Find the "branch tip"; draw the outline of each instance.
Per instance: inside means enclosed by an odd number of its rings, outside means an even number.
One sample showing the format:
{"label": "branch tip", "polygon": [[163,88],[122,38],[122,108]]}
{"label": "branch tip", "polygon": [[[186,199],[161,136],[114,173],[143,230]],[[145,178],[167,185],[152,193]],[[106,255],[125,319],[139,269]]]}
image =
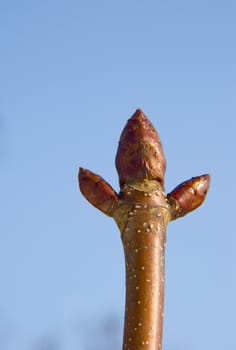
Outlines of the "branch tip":
{"label": "branch tip", "polygon": [[164,175],[166,167],[166,162],[160,138],[157,132],[150,121],[142,111],[141,109],[137,109],[133,116],[128,121],[121,134],[116,157],[116,166],[119,177],[120,185],[133,181],[156,180],[162,184],[164,183]]}

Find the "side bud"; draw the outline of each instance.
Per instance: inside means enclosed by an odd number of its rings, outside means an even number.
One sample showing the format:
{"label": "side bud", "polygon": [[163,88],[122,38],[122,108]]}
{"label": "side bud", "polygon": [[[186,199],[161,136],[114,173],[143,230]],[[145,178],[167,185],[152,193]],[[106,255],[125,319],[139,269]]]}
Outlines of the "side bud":
{"label": "side bud", "polygon": [[118,195],[113,189],[103,178],[98,175],[93,173],[86,169],[80,168],[78,177],[80,190],[86,199],[95,207],[102,211],[105,215],[111,216],[114,208],[115,208],[118,201]]}
{"label": "side bud", "polygon": [[151,123],[142,111],[139,108],[128,121],[121,135],[116,158],[116,166],[119,177],[119,181],[121,186],[130,182],[148,180],[155,180],[159,182],[163,185],[164,181],[164,175],[166,167],[166,163],[160,139],[156,131]]}
{"label": "side bud", "polygon": [[183,216],[197,208],[202,204],[205,199],[207,193],[209,188],[210,182],[210,174],[203,174],[205,175],[198,176],[184,182],[177,186],[172,192],[167,195],[167,199],[170,205],[171,209],[171,219],[173,220]]}

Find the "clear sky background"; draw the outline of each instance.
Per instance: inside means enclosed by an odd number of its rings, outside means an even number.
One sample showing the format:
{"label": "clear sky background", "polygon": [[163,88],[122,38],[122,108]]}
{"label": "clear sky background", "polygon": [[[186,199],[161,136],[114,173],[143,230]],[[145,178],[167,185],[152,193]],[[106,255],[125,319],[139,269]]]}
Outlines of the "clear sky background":
{"label": "clear sky background", "polygon": [[[235,349],[236,297],[235,269],[236,265],[235,198],[236,55],[236,2],[227,0],[190,0],[114,1],[10,0],[0,2],[0,161],[1,173],[0,198],[0,350],[64,350],[87,349],[94,340],[94,331],[88,332],[85,346],[83,328],[88,325],[95,329],[101,320],[114,315],[118,319],[121,344],[124,303],[124,258],[118,230],[114,222],[87,203],[78,190],[77,173],[80,165],[100,174],[118,191],[118,180],[114,162],[119,136],[127,120],[137,108],[142,108],[160,134],[167,159],[167,168],[165,186],[167,192],[186,179],[208,172],[212,175],[211,187],[206,202],[197,210],[184,218],[169,224],[166,258],[166,284],[164,350],[210,350]],[[51,336],[60,339],[58,346],[43,345],[43,339]]]}

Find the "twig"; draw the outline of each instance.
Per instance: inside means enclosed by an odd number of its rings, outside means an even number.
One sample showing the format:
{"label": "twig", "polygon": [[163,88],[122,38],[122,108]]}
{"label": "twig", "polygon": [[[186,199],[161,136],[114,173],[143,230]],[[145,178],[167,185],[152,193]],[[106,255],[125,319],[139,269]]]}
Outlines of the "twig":
{"label": "twig", "polygon": [[166,167],[166,163],[160,139],[155,129],[142,111],[138,109],[128,121],[121,135],[116,158],[116,167],[119,175],[120,191],[118,195],[104,179],[88,170],[80,168],[79,175],[79,183],[81,191],[89,202],[105,214],[114,218],[120,230],[124,249],[126,268],[126,296],[123,350],[160,350],[162,346],[162,339],[164,300],[164,281],[165,275],[164,264],[165,258],[166,226],[169,221],[185,215],[200,206],[204,200],[209,187],[210,176],[205,174],[191,179],[182,183],[166,196],[164,190],[164,175]]}

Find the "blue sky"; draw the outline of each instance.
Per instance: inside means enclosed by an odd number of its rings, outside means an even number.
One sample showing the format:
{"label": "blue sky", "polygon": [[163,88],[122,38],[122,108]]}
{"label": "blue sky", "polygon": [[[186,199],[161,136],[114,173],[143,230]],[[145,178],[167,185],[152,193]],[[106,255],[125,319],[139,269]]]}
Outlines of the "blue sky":
{"label": "blue sky", "polygon": [[123,253],[118,230],[112,220],[90,206],[79,193],[77,181],[78,166],[83,166],[103,176],[118,191],[118,181],[114,162],[119,136],[127,120],[137,108],[142,108],[160,134],[167,159],[167,168],[165,186],[167,193],[184,180],[207,172],[211,173],[212,181],[207,200],[201,208],[184,218],[169,224],[166,258],[166,289],[164,343],[163,349],[184,350],[235,348],[235,298],[236,292],[235,269],[235,253],[236,239],[234,230],[235,200],[235,96],[236,90],[235,1],[216,1],[97,1],[18,1],[0,1],[0,159],[1,169],[0,278],[0,344],[2,350],[35,349],[34,341],[48,334],[61,335],[67,350],[81,349],[80,329],[86,322],[94,325],[108,315],[117,315],[121,329],[124,305],[124,268]]}

